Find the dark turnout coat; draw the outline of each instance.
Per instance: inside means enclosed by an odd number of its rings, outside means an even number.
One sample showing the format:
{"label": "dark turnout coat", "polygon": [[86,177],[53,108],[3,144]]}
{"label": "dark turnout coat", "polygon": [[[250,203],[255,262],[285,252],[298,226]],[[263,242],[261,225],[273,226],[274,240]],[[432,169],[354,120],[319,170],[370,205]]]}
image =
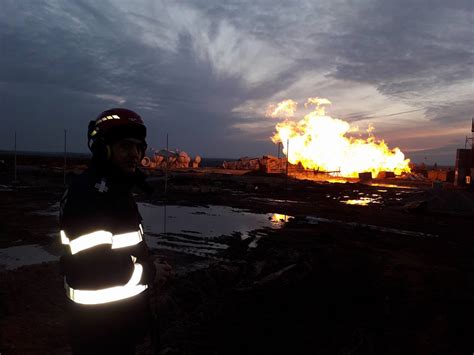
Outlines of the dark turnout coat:
{"label": "dark turnout coat", "polygon": [[147,294],[155,275],[155,269],[144,240],[140,214],[131,192],[133,186],[141,176],[139,172],[133,177],[126,177],[110,166],[101,169],[97,164],[92,163],[90,167],[72,183],[62,198],[60,219],[61,239],[64,249],[61,259],[61,267],[64,278],[66,295],[69,299],[70,321],[72,332],[72,343],[88,344],[92,347],[88,351],[98,351],[103,345],[109,351],[119,344],[122,349],[124,343],[134,343],[147,329],[149,316]]}

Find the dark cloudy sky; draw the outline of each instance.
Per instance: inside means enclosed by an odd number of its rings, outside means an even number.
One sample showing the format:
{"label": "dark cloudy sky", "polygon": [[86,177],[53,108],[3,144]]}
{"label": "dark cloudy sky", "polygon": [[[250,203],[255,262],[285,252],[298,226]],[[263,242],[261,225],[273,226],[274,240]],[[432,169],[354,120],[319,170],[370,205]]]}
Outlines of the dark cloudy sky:
{"label": "dark cloudy sky", "polygon": [[275,122],[263,116],[267,105],[287,98],[303,103],[310,96],[326,97],[333,102],[328,112],[331,116],[347,120],[364,129],[369,122],[375,126],[375,135],[386,140],[390,147],[398,146],[411,158],[451,163],[457,147],[463,147],[465,136],[470,134],[471,118],[474,114],[474,0],[376,0],[262,1],[62,0],[2,0],[0,16],[0,96],[1,112],[0,149],[12,149],[14,131],[18,131],[18,148],[22,150],[62,151],[64,129],[68,130],[69,151],[86,152],[86,124],[104,109],[120,106],[134,109],[142,115],[149,128],[149,146],[162,148],[169,132],[170,147],[205,156],[236,157],[277,152],[270,140]]}

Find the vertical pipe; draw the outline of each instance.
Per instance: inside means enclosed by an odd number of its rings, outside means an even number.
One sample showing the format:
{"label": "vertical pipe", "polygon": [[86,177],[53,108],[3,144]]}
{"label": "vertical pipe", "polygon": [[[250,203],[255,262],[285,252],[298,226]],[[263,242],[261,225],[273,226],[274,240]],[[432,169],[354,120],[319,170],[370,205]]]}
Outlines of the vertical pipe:
{"label": "vertical pipe", "polygon": [[167,193],[167,189],[168,171],[168,160],[169,162],[168,154],[169,156],[168,132],[166,135],[166,152],[167,150],[166,159],[165,176],[165,196]]}
{"label": "vertical pipe", "polygon": [[167,132],[166,137],[166,155],[165,176],[165,188],[164,209],[163,219],[164,232],[166,235],[167,231],[167,184],[168,176],[169,148],[169,137]]}
{"label": "vertical pipe", "polygon": [[167,209],[166,200],[165,202],[163,212],[164,212],[163,216],[164,220],[163,222],[164,230],[164,234],[168,233],[167,232]]}
{"label": "vertical pipe", "polygon": [[14,135],[14,180],[16,183],[17,179],[17,134],[15,130]]}
{"label": "vertical pipe", "polygon": [[63,175],[63,181],[64,187],[66,184],[66,173],[67,155],[67,131],[65,128],[64,133],[64,158]]}
{"label": "vertical pipe", "polygon": [[471,160],[470,171],[469,171],[471,178],[471,188],[474,188],[474,180],[473,182],[474,174],[474,117],[472,118],[471,135]]}

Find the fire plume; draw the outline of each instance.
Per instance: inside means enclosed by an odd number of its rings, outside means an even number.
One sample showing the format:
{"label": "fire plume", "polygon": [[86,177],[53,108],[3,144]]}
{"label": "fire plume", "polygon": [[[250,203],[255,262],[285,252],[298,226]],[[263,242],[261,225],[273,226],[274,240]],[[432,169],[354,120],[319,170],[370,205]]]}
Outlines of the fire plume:
{"label": "fire plume", "polygon": [[410,171],[409,162],[399,148],[389,149],[386,143],[382,140],[377,140],[371,133],[374,127],[369,127],[369,137],[365,139],[346,136],[350,132],[356,132],[357,128],[351,127],[348,122],[328,116],[325,112],[325,106],[332,103],[327,99],[326,98],[309,98],[304,107],[315,106],[314,110],[309,113],[302,119],[296,122],[288,119],[289,113],[293,115],[296,110],[296,102],[292,100],[286,100],[276,105],[270,106],[267,111],[267,117],[282,117],[286,118],[283,122],[279,122],[275,127],[276,131],[271,139],[275,143],[281,142],[283,146],[283,153],[288,156],[288,161],[292,164],[301,163],[305,169],[339,172],[342,177],[357,177],[359,172],[371,172],[375,176],[382,171],[391,171],[398,175]]}
{"label": "fire plume", "polygon": [[266,112],[266,116],[269,117],[275,118],[280,117],[287,117],[285,118],[293,117],[297,107],[297,103],[294,101],[290,99],[281,102],[275,105],[269,105]]}

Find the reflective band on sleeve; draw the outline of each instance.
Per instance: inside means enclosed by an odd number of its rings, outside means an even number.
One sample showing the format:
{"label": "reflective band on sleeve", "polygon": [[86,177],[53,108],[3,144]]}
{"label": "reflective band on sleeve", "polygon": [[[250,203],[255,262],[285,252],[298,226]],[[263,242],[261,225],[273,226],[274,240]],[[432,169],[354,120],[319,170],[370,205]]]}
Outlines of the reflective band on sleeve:
{"label": "reflective band on sleeve", "polygon": [[83,235],[69,242],[70,248],[73,255],[81,251],[103,244],[113,244],[113,238],[112,233],[105,231],[101,230],[95,232]]}
{"label": "reflective band on sleeve", "polygon": [[148,285],[139,285],[143,272],[143,268],[141,264],[136,263],[134,271],[128,283],[122,286],[118,286],[114,287],[97,290],[77,290],[70,287],[65,282],[65,286],[68,298],[77,303],[84,304],[102,304],[116,301],[128,298],[137,295],[147,289]]}
{"label": "reflective band on sleeve", "polygon": [[67,245],[69,245],[69,241],[70,242],[65,233],[63,229],[62,231],[61,229],[60,234],[62,244]]}
{"label": "reflective band on sleeve", "polygon": [[103,244],[110,244],[112,249],[122,248],[138,244],[143,240],[142,236],[141,227],[140,225],[140,230],[121,234],[112,235],[112,233],[102,230],[80,236],[71,241],[67,236],[64,230],[60,230],[61,241],[63,245],[69,245],[73,255],[81,251]]}
{"label": "reflective band on sleeve", "polygon": [[117,234],[113,236],[112,250],[113,249],[120,248],[135,245],[141,242],[142,241],[142,237],[140,232],[138,231],[134,231],[136,232],[132,232],[121,234]]}

